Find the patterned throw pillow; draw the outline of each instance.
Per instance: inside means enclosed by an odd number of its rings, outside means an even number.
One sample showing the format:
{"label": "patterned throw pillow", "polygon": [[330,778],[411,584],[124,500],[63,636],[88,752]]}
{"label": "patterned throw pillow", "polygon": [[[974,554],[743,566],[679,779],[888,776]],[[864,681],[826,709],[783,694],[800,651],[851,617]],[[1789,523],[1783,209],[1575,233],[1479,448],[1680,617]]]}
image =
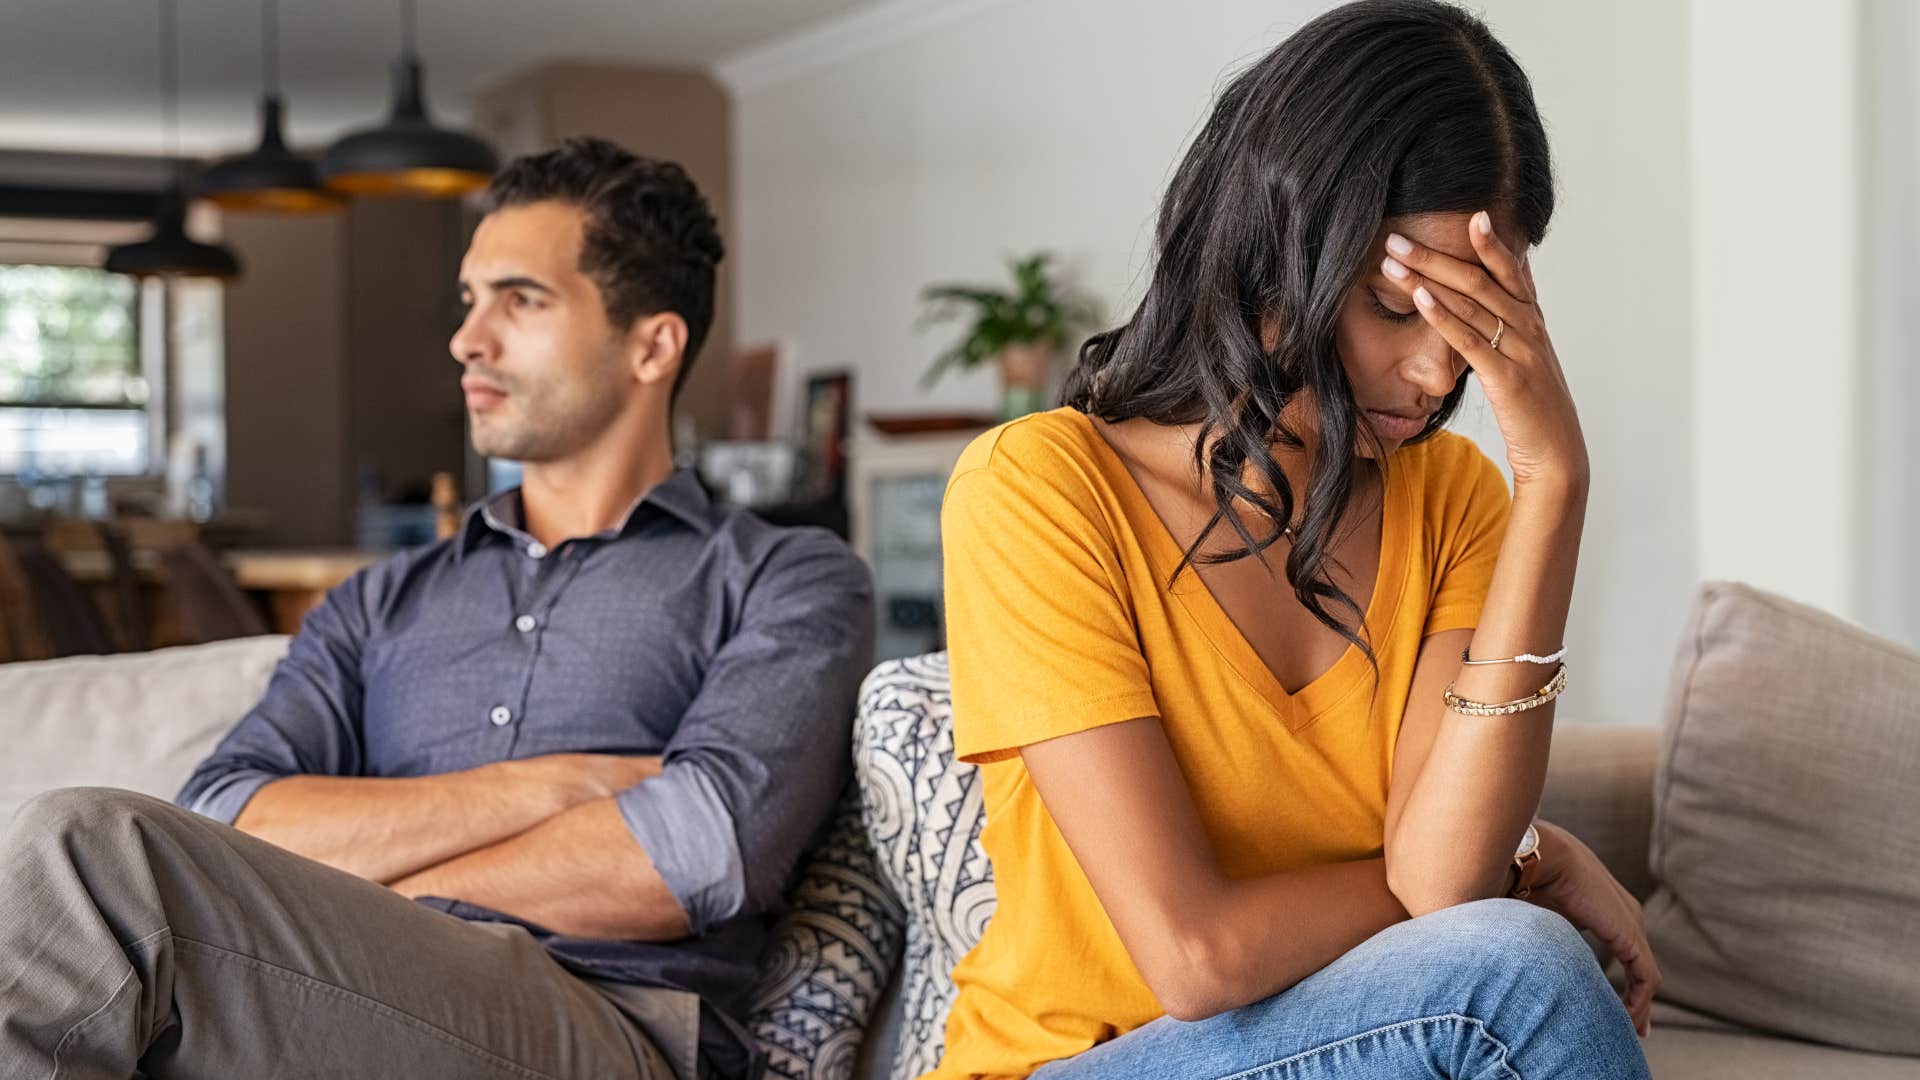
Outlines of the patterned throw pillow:
{"label": "patterned throw pillow", "polygon": [[767,1076],[793,1080],[845,1080],[852,1076],[861,1042],[900,955],[904,913],[892,887],[884,883],[861,821],[861,802],[857,788],[851,784],[805,862],[788,895],[789,909],[776,924],[752,997],[749,1025],[767,1058]]}
{"label": "patterned throw pillow", "polygon": [[902,977],[903,1022],[891,1076],[904,1080],[933,1069],[942,1053],[945,1025],[955,992],[950,973],[958,960],[978,942],[996,906],[990,864],[979,842],[984,817],[978,768],[955,761],[950,719],[949,677],[946,654],[937,653],[881,664],[863,685],[854,735],[855,774],[866,834],[884,877],[906,906],[907,922]]}

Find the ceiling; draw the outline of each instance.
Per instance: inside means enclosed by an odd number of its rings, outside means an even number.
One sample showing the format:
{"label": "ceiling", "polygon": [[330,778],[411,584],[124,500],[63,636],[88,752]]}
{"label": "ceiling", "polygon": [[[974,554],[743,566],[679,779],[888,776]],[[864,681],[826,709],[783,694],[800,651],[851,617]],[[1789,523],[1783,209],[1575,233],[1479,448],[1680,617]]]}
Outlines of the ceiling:
{"label": "ceiling", "polygon": [[[418,0],[417,50],[425,66],[429,110],[439,120],[464,121],[477,94],[524,69],[549,60],[586,60],[683,69],[707,69],[724,58],[763,46],[886,0],[544,0],[534,3],[493,0]],[[0,149],[156,154],[163,150],[158,68],[159,0],[0,0]],[[390,64],[399,50],[401,0],[279,0],[281,80],[291,142],[310,147],[384,116]],[[250,0],[178,0],[181,153],[204,154],[245,150],[256,137],[255,107],[261,88],[261,4]]]}

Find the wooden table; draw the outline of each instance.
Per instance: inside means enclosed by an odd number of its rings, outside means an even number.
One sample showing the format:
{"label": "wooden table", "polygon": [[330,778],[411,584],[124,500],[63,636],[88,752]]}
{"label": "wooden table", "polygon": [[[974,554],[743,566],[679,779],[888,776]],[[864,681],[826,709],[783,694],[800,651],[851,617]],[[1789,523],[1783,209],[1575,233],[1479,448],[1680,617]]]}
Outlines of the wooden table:
{"label": "wooden table", "polygon": [[224,553],[221,557],[241,588],[266,593],[270,623],[277,633],[296,633],[303,617],[323,600],[326,593],[363,568],[385,557],[390,553],[348,549],[240,549]]}
{"label": "wooden table", "polygon": [[[295,634],[304,615],[321,602],[327,591],[368,565],[391,553],[353,549],[238,549],[218,554],[240,589],[264,594],[271,628],[278,633]],[[95,588],[112,583],[112,566],[106,551],[82,550],[62,553],[61,558],[71,576],[84,587]],[[144,586],[164,594],[165,576],[155,552],[137,549],[132,556],[134,568]],[[178,628],[170,626],[156,626],[155,645],[179,638]],[[157,617],[171,607],[163,602],[149,605],[150,616]]]}

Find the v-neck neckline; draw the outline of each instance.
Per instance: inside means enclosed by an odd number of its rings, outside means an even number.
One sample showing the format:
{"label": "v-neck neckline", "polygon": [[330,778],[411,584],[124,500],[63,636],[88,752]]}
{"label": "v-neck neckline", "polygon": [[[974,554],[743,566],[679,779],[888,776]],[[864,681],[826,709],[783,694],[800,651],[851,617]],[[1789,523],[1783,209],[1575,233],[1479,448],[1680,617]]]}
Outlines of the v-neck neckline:
{"label": "v-neck neckline", "polygon": [[[1193,567],[1187,567],[1169,592],[1237,677],[1271,709],[1289,730],[1303,729],[1371,681],[1371,670],[1364,652],[1351,642],[1331,666],[1290,695]],[[1383,499],[1379,565],[1366,609],[1366,620],[1375,654],[1389,638],[1407,579],[1411,548],[1412,494],[1406,479],[1407,463],[1399,461],[1387,470]],[[1115,448],[1106,439],[1090,416],[1068,408],[1083,424],[1111,488],[1125,506],[1134,534],[1141,538],[1158,585],[1166,583],[1185,553]]]}

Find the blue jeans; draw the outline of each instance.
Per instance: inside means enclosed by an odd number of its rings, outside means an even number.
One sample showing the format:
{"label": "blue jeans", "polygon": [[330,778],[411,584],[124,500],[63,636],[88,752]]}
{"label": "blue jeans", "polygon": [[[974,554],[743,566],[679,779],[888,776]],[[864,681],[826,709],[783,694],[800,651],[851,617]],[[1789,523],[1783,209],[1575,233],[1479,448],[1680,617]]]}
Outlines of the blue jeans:
{"label": "blue jeans", "polygon": [[1516,1080],[1649,1078],[1649,1070],[1629,1015],[1580,934],[1561,916],[1520,900],[1492,899],[1452,907],[1389,927],[1298,984],[1261,1001],[1195,1023],[1164,1018],[1033,1073],[1033,1080],[1123,1077],[1145,1080],[1396,1080],[1409,1077]]}

